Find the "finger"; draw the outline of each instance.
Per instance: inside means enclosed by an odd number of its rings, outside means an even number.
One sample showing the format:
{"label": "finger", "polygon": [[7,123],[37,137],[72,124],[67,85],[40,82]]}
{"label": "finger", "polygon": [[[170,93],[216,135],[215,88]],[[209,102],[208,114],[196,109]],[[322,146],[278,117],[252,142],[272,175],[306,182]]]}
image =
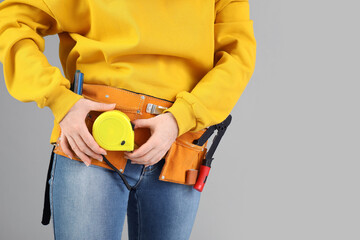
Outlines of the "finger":
{"label": "finger", "polygon": [[164,151],[158,152],[160,153],[156,156],[154,158],[156,162],[156,163],[162,160],[164,157],[166,153],[166,150],[162,150]]}
{"label": "finger", "polygon": [[105,149],[101,148],[90,133],[87,127],[85,125],[80,129],[79,133],[81,137],[83,140],[92,151],[98,154],[99,157],[99,154],[101,158],[102,158],[101,154],[106,155],[107,155],[107,153]]}
{"label": "finger", "polygon": [[91,159],[82,152],[81,152],[74,139],[70,136],[68,138],[69,143],[71,146],[73,150],[78,157],[79,158],[87,165],[85,166],[89,166],[91,163]]}
{"label": "finger", "polygon": [[135,123],[134,129],[139,128],[148,128],[152,127],[153,123],[152,118],[148,118],[150,119],[137,119],[132,122],[134,125]]}
{"label": "finger", "polygon": [[[129,154],[126,152],[124,153],[124,157],[126,157],[131,160],[131,163],[134,164],[143,164],[146,166],[152,165],[156,163],[166,156],[167,152],[168,152],[171,145],[170,146],[165,143],[163,144],[158,146],[158,147],[152,149],[158,154],[153,156],[150,161],[146,159],[136,158],[129,158],[127,155]],[[153,153],[148,152],[147,154],[151,155]]]}
{"label": "finger", "polygon": [[150,164],[153,162],[154,156],[156,156],[158,154],[159,148],[152,148],[148,153],[143,156],[136,158],[130,158],[131,161],[136,164]]}
{"label": "finger", "polygon": [[164,149],[157,151],[155,155],[153,156],[151,161],[150,164],[153,165],[160,161],[164,156],[166,152],[166,148],[162,148]]}
{"label": "finger", "polygon": [[152,149],[159,145],[158,140],[158,139],[155,135],[151,135],[151,137],[142,145],[137,149],[135,150],[131,153],[129,152],[125,152],[124,155],[129,158],[131,159],[135,158],[134,159],[145,155],[146,154]]}
{"label": "finger", "polygon": [[96,153],[90,149],[84,141],[84,140],[80,134],[76,134],[72,136],[72,137],[76,143],[80,151],[88,156],[98,160],[101,161],[102,161],[103,157],[99,154]]}
{"label": "finger", "polygon": [[154,151],[154,154],[147,159],[148,160],[142,161],[131,161],[132,164],[143,164],[146,166],[144,167],[150,166],[155,164],[161,160],[163,155],[164,155],[164,151],[163,150],[161,151]]}
{"label": "finger", "polygon": [[74,156],[71,150],[70,149],[70,145],[69,145],[67,137],[62,134],[60,137],[61,138],[60,145],[62,150],[69,158],[73,159],[74,157]]}
{"label": "finger", "polygon": [[102,103],[94,101],[91,101],[89,104],[90,110],[101,111],[111,110],[115,108],[116,107],[116,103],[110,104],[106,103]]}

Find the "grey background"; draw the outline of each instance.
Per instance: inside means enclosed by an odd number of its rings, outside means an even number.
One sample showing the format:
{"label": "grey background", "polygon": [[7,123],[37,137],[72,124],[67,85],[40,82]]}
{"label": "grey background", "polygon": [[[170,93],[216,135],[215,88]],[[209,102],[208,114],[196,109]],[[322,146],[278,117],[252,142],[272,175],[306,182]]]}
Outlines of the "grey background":
{"label": "grey background", "polygon": [[[277,240],[360,239],[359,149],[360,123],[359,106],[360,101],[359,66],[360,42],[358,26],[360,19],[358,12],[359,6],[356,1],[335,1],[331,0],[305,1],[273,0],[269,1],[250,1],[251,17],[254,21],[255,31],[258,47],[256,70],[247,88],[232,112],[233,122],[216,152],[211,173],[203,193],[191,239],[232,239],[255,240],[272,239]],[[52,227],[40,225],[46,176],[51,147],[49,140],[54,119],[49,108],[39,109],[34,102],[25,104],[14,99],[8,93],[1,73],[0,100],[1,117],[0,132],[0,162],[0,239],[52,239]],[[61,68],[58,58],[58,36],[46,36],[46,54],[50,63]],[[124,237],[127,234],[125,224]]]}

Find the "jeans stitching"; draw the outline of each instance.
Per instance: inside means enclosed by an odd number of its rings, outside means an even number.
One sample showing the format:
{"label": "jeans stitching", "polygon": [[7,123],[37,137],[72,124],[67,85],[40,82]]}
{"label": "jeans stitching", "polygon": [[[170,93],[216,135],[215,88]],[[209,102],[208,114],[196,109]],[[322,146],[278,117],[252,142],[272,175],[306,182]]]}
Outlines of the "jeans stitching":
{"label": "jeans stitching", "polygon": [[160,167],[161,163],[160,163],[163,159],[160,160],[160,161],[156,163],[152,169],[148,171],[145,171],[145,175],[152,173],[154,171]]}
{"label": "jeans stitching", "polygon": [[140,176],[138,180],[135,184],[135,185],[131,187],[134,189],[138,188],[137,187],[140,183],[143,178],[143,176],[144,176],[146,172],[145,173],[145,168],[144,165]]}
{"label": "jeans stitching", "polygon": [[147,173],[151,173],[153,171],[158,168],[158,164],[157,164],[153,165],[153,166],[150,170],[146,169],[145,171],[146,175]]}
{"label": "jeans stitching", "polygon": [[141,210],[138,198],[136,191],[135,192],[134,194],[136,198],[136,202],[138,209],[138,240],[142,240],[140,239],[141,237],[141,220],[140,213],[141,215]]}

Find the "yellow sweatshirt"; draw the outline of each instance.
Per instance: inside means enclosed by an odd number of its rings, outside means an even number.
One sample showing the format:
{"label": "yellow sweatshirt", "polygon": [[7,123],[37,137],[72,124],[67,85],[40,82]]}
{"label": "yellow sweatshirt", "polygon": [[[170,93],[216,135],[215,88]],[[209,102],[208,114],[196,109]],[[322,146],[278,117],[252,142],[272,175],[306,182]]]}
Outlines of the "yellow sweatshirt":
{"label": "yellow sweatshirt", "polygon": [[[254,70],[256,54],[256,42],[253,31],[253,23],[249,16],[249,4],[247,0],[154,0],[150,1],[122,0],[6,0],[0,3],[0,59],[2,63],[6,86],[11,96],[20,101],[27,102],[36,101],[38,108],[49,107],[54,115],[54,126],[49,142],[54,144],[59,136],[59,123],[76,102],[84,97],[69,91],[76,69],[83,71],[85,83],[104,84],[173,101],[173,105],[165,111],[173,114],[179,127],[179,136],[188,131],[196,131],[221,122],[229,115],[248,83]],[[44,36],[58,34],[60,41],[59,54],[65,77],[57,67],[51,66],[43,53],[45,46]]]}

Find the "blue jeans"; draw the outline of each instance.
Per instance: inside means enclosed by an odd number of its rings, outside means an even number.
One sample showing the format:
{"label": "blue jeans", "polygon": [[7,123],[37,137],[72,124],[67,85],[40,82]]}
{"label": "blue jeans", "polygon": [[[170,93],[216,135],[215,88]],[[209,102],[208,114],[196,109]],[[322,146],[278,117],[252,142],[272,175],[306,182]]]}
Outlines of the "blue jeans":
{"label": "blue jeans", "polygon": [[115,171],[94,165],[87,166],[82,162],[70,159],[55,153],[49,182],[50,188],[50,202],[55,240],[78,240],[82,239],[91,240],[120,240],[122,233],[126,213],[128,218],[128,226],[129,240],[182,240],[189,239],[198,208],[201,193],[197,191],[191,186],[161,181],[158,179],[165,160],[163,159],[157,163],[144,169],[144,165],[132,164],[128,159],[124,174],[130,185],[136,188],[129,191],[119,176]]}

